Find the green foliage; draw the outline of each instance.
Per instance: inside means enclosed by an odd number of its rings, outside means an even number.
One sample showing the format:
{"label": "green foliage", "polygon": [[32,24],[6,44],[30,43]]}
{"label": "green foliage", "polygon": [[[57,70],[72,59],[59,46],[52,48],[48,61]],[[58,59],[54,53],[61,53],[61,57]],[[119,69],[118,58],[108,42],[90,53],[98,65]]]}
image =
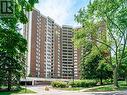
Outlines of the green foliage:
{"label": "green foliage", "polygon": [[[86,8],[79,9],[81,10],[75,15],[75,20],[82,25],[82,28],[78,30],[80,32],[74,33],[74,38],[73,40],[75,45],[78,45],[78,47],[82,46],[86,46],[88,43],[92,43],[92,45],[96,46],[100,52],[101,47],[97,45],[99,45],[100,44],[106,46],[106,47],[110,53],[111,51],[112,52],[112,56],[111,53],[110,54],[108,59],[106,58],[104,59],[108,60],[107,62],[111,67],[113,71],[114,81],[114,86],[117,86],[118,88],[118,80],[117,82],[118,76],[118,74],[119,66],[124,63],[122,63],[122,59],[123,59],[125,53],[125,49],[127,46],[127,16],[127,8],[126,3],[127,5],[127,0],[94,0],[87,6],[87,10]],[[100,54],[103,55],[103,53]]]}
{"label": "green foliage", "polygon": [[35,6],[33,5],[39,1],[37,0],[12,0],[12,1],[15,5],[15,14],[10,18],[3,18],[3,16],[0,20],[0,23],[3,29],[4,28],[8,28],[14,30],[15,29],[16,31],[17,27],[17,24],[20,23],[26,24],[28,21],[26,14],[26,12],[31,11],[32,11],[33,7]]}
{"label": "green foliage", "polygon": [[25,59],[25,54],[27,50],[27,42],[25,38],[21,35],[19,30],[20,30],[18,26],[19,23],[25,24],[29,21],[28,20],[26,16],[26,12],[31,11],[34,6],[34,4],[38,1],[36,0],[12,0],[12,1],[15,5],[15,13],[12,17],[8,18],[1,17],[0,22],[0,86],[4,85],[5,87],[6,85],[8,86],[8,90],[11,90],[11,87],[15,85],[18,86],[19,86],[19,83],[21,76],[22,78],[25,72],[25,66],[26,68]]}
{"label": "green foliage", "polygon": [[120,68],[118,72],[119,76],[119,79],[123,79],[127,80],[127,49],[126,47],[124,56],[122,60],[122,65],[121,63]]}
{"label": "green foliage", "polygon": [[26,53],[27,49],[27,42],[20,33],[17,32],[13,30],[5,29],[0,29],[0,85],[8,85],[6,84],[10,85],[10,89],[11,88],[11,84],[13,84],[17,85],[19,82],[20,81],[20,77],[24,75],[26,65],[25,67],[25,58],[24,54]]}
{"label": "green foliage", "polygon": [[110,65],[108,64],[107,63],[104,59],[101,54],[96,47],[92,47],[89,53],[89,55],[88,53],[85,57],[84,55],[83,58],[80,64],[81,75],[81,79],[100,79],[101,84],[102,84],[102,80],[105,79],[113,78],[112,77],[112,70]]}
{"label": "green foliage", "polygon": [[76,81],[71,81],[68,83],[60,81],[54,81],[51,83],[52,87],[59,88],[65,88],[69,86],[74,87],[91,87],[96,85],[97,83],[97,81],[95,80],[74,80]]}
{"label": "green foliage", "polygon": [[32,76],[31,72],[28,76],[28,77],[32,77]]}
{"label": "green foliage", "polygon": [[92,79],[96,78],[97,73],[96,70],[98,66],[99,61],[101,57],[93,51],[94,52],[90,51],[92,52],[85,57],[83,57],[83,59],[80,65],[81,71],[81,78],[83,79],[87,78],[85,79]]}
{"label": "green foliage", "polygon": [[76,80],[73,82],[74,81],[69,82],[69,85],[72,87],[91,87],[96,86],[97,83],[96,80]]}
{"label": "green foliage", "polygon": [[[111,66],[106,63],[105,60],[100,60],[100,61],[96,70],[97,70],[97,74],[98,78],[107,79],[112,78],[112,74],[113,74],[111,67]],[[102,63],[101,64],[101,62],[102,62]]]}
{"label": "green foliage", "polygon": [[52,87],[60,88],[64,88],[68,87],[68,84],[66,82],[58,81],[54,81],[51,83]]}

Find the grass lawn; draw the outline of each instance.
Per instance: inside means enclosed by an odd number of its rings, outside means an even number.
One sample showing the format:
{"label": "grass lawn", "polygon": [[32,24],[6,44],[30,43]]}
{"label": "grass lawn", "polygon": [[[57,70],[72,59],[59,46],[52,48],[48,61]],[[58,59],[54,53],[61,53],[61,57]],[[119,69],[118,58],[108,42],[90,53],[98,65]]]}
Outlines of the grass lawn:
{"label": "grass lawn", "polygon": [[35,92],[28,89],[23,88],[20,90],[16,91],[4,92],[0,92],[0,95],[6,95],[19,94],[28,94],[35,93]]}
{"label": "grass lawn", "polygon": [[127,86],[125,82],[123,81],[119,81],[119,86],[121,87],[117,88],[113,88],[115,87],[112,85],[107,85],[99,87],[95,87],[87,90],[85,90],[85,92],[89,92],[96,91],[94,92],[99,91],[97,92],[104,91],[117,91],[126,90],[127,88]]}
{"label": "grass lawn", "polygon": [[78,91],[84,89],[80,87],[76,87],[74,88],[57,88],[57,89],[70,91]]}
{"label": "grass lawn", "polygon": [[99,92],[112,91],[118,91],[127,90],[127,86],[125,81],[119,81],[119,86],[121,87],[117,88],[114,88],[113,84],[109,85],[96,86],[89,88],[78,87],[72,88],[54,88],[56,89],[63,90],[72,91],[76,91],[83,90],[85,92]]}

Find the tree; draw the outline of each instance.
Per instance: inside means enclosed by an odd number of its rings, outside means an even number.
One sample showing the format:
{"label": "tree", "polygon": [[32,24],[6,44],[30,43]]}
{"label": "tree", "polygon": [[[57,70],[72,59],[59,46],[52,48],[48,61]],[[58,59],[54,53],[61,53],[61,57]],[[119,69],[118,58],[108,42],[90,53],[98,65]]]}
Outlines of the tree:
{"label": "tree", "polygon": [[126,47],[124,56],[122,60],[122,65],[120,66],[120,70],[118,71],[119,75],[119,78],[124,79],[125,79],[127,85],[127,49]]}
{"label": "tree", "polygon": [[108,65],[100,53],[97,49],[96,47],[93,47],[90,52],[87,56],[82,56],[83,58],[80,64],[81,76],[82,79],[98,79],[100,80],[100,84],[103,84],[102,80],[105,79],[110,79],[108,78],[112,77],[112,72],[109,65]]}
{"label": "tree", "polygon": [[[108,62],[112,68],[113,72],[113,76],[114,84],[115,87],[118,87],[118,71],[121,64],[122,66],[122,60],[125,53],[126,44],[127,38],[127,17],[126,19],[127,11],[127,5],[126,7],[127,1],[125,0],[95,0],[92,2],[87,6],[87,9],[84,8],[80,9],[80,10],[76,16],[75,20],[83,26],[79,31],[82,33],[78,32],[80,36],[78,38],[74,37],[78,40],[74,43],[78,45],[86,44],[90,40],[92,39],[94,42],[94,46],[96,46],[100,52],[100,47],[98,47],[98,44],[102,44],[106,46],[109,50],[110,54],[109,57],[105,58],[105,60],[110,59]],[[98,38],[98,34],[101,34],[100,38],[99,36]],[[116,60],[114,61],[113,62],[113,57]]]}
{"label": "tree", "polygon": [[39,0],[12,0],[12,1],[15,5],[15,13],[11,18],[7,18],[1,17],[0,22],[0,86],[3,85],[8,86],[8,90],[10,91],[12,86],[16,84],[19,85],[20,78],[23,76],[25,69],[25,64],[26,66],[24,59],[25,61],[25,57],[24,57],[27,50],[27,42],[19,32],[18,24],[21,23],[25,24],[26,22],[27,24],[28,20],[25,14],[26,11],[32,11],[32,9],[34,6],[34,4]]}
{"label": "tree", "polygon": [[102,85],[103,83],[103,79],[106,79],[104,80],[108,79],[112,79],[112,73],[113,73],[111,68],[109,64],[108,65],[104,59],[103,59],[99,61],[98,66],[96,70],[97,72],[97,76],[100,80],[100,84]]}
{"label": "tree", "polygon": [[101,57],[96,50],[93,50],[96,48],[92,48],[90,52],[87,56],[83,55],[85,56],[82,56],[81,65],[80,63],[81,77],[83,79],[96,79],[97,78],[96,74],[97,75],[96,69],[97,69],[99,61],[101,58]]}
{"label": "tree", "polygon": [[12,89],[11,88],[11,84],[14,84],[20,81],[21,80],[19,80],[21,76],[22,76],[24,72],[25,64],[23,61],[23,56],[21,55],[24,55],[27,49],[27,43],[25,39],[23,38],[21,34],[15,31],[10,31],[5,29],[0,31],[0,64],[1,82],[3,83],[0,83],[1,84],[5,85],[8,84],[8,90]]}

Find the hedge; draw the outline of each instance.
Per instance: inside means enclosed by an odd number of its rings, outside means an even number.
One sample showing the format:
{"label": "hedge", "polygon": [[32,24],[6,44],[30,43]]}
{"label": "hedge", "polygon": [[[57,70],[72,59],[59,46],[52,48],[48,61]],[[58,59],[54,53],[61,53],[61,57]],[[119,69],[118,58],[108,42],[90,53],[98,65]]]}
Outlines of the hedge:
{"label": "hedge", "polygon": [[97,83],[96,80],[76,80],[73,82],[74,81],[69,82],[69,85],[72,87],[89,87],[96,86]]}
{"label": "hedge", "polygon": [[52,87],[60,88],[64,88],[68,87],[68,84],[66,82],[58,81],[54,81],[51,83]]}

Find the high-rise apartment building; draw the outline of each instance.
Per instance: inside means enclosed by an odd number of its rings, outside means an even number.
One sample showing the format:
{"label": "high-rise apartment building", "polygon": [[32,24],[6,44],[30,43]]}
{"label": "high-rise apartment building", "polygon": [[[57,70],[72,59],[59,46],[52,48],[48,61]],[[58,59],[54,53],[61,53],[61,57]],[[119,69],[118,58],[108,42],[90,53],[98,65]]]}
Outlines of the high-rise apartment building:
{"label": "high-rise apartment building", "polygon": [[46,46],[45,49],[46,47],[45,56],[45,63],[46,67],[45,69],[46,75],[45,73],[46,77],[47,78],[51,78],[51,72],[52,58],[52,52],[53,48],[52,39],[53,38],[52,35],[54,27],[54,21],[48,17],[47,16],[46,27],[46,37],[45,35],[46,41],[45,42]]}
{"label": "high-rise apartment building", "polygon": [[61,57],[62,61],[61,76],[63,78],[68,79],[72,79],[74,75],[74,56],[73,58],[74,54],[74,46],[72,40],[73,34],[72,29],[74,29],[70,26],[65,25],[63,26],[62,27],[62,35],[61,33],[62,38],[61,36],[62,40],[61,42],[62,48],[62,59]]}
{"label": "high-rise apartment building", "polygon": [[82,53],[82,48],[74,48],[74,77],[75,79],[79,79],[80,77],[80,64]]}
{"label": "high-rise apartment building", "polygon": [[52,65],[51,63],[52,67],[51,74],[51,78],[60,78],[61,77],[60,74],[61,72],[60,71],[61,61],[60,63],[61,59],[61,27],[59,26],[60,25],[54,24],[54,29],[52,35]]}
{"label": "high-rise apartment building", "polygon": [[[82,58],[83,52],[83,47],[77,47],[79,48],[75,47],[74,48],[74,77],[75,79],[79,79],[80,77],[80,63]],[[74,30],[78,32],[80,31],[77,31],[81,28],[80,27],[74,28]]]}
{"label": "high-rise apartment building", "polygon": [[27,15],[29,19],[29,23],[26,25],[24,25],[24,35],[26,38],[28,42],[28,51],[27,58],[28,70],[27,74],[33,77],[50,78],[58,78],[71,79],[73,78],[78,79],[80,74],[79,73],[79,66],[81,54],[81,50],[79,49],[74,49],[74,46],[72,40],[73,34],[72,29],[73,31],[73,27],[67,25],[63,25],[62,27],[55,23],[55,21],[49,17],[43,16],[39,11],[34,9],[31,13],[27,13]]}
{"label": "high-rise apartment building", "polygon": [[[40,14],[40,12],[36,10],[33,10],[32,13],[27,13],[28,19],[29,17],[29,22],[28,24],[24,26],[24,33],[23,33],[26,38],[28,42],[28,52],[27,56],[28,72],[26,73],[30,74],[30,76],[35,77],[50,78],[54,76],[52,75],[60,76],[55,74],[57,73],[55,72],[59,73],[60,65],[59,67],[60,61],[60,45],[58,45],[58,43],[60,44],[60,34],[61,30],[59,26],[54,23],[54,20],[48,17],[46,17]],[[58,71],[55,71],[54,67],[58,67]],[[54,55],[54,53],[55,51],[57,55]],[[54,72],[53,74],[51,73]]]}
{"label": "high-rise apartment building", "polygon": [[28,42],[28,54],[27,61],[28,67],[27,74],[33,77],[45,77],[45,72],[46,74],[45,69],[46,67],[44,63],[45,63],[45,53],[44,53],[46,49],[45,48],[46,44],[45,46],[45,42],[46,38],[45,39],[46,33],[46,26],[45,24],[47,19],[45,18],[47,17],[42,16],[39,11],[35,10],[34,9],[31,13],[27,13],[28,19],[29,19],[29,23],[26,25],[24,27],[25,30],[24,31],[25,36]]}

